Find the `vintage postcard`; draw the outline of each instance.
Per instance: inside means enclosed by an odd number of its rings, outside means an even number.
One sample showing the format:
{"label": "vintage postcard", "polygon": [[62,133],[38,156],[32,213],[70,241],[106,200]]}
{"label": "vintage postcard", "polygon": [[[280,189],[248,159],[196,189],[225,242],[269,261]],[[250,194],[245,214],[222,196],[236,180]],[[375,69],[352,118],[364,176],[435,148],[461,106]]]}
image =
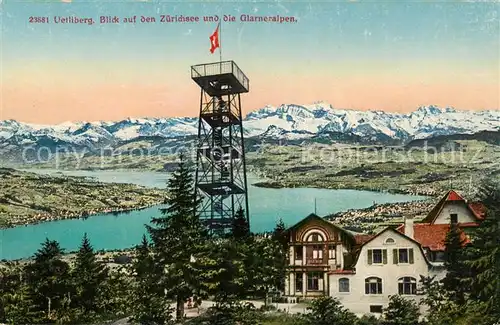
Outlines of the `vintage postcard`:
{"label": "vintage postcard", "polygon": [[496,1],[286,1],[54,0],[0,0],[0,324],[159,324],[256,325],[489,325],[500,324],[500,4]]}

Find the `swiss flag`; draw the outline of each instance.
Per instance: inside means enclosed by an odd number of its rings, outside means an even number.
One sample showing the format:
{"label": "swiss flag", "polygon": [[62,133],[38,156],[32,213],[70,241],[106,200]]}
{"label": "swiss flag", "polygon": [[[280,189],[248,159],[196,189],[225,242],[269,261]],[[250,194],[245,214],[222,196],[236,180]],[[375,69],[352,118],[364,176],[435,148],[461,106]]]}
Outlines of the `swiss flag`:
{"label": "swiss flag", "polygon": [[220,47],[219,42],[219,24],[218,24],[216,29],[212,35],[210,37],[211,46],[210,51],[212,54],[214,53],[216,49]]}

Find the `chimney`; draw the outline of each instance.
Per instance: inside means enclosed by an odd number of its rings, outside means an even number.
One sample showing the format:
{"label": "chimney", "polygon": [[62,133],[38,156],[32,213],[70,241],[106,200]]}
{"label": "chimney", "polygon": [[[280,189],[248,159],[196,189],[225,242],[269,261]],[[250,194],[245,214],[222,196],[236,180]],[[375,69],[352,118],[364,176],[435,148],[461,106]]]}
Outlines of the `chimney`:
{"label": "chimney", "polygon": [[404,218],[404,234],[408,237],[414,239],[414,218],[411,216],[409,216]]}

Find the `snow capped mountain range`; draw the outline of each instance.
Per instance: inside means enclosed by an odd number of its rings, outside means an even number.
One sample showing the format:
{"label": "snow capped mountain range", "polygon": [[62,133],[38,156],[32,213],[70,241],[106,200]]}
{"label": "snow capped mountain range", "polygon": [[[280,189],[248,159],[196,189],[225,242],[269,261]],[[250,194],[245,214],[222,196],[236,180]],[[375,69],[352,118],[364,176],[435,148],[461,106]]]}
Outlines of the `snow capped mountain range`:
{"label": "snow capped mountain range", "polygon": [[[244,132],[247,137],[256,137],[280,139],[303,139],[327,136],[333,133],[348,134],[372,141],[392,139],[402,142],[434,136],[462,133],[475,133],[481,131],[500,131],[500,110],[480,111],[459,111],[452,108],[439,108],[435,106],[425,106],[407,114],[378,111],[364,111],[336,109],[327,103],[318,102],[311,105],[284,104],[277,107],[268,106],[248,114],[244,119]],[[144,118],[140,119],[130,118],[116,122],[68,122],[56,125],[38,125],[8,120],[0,121],[0,148],[20,146],[40,145],[44,143],[65,144],[92,148],[134,140],[140,137],[151,136],[171,138],[196,135],[198,131],[198,118],[188,117],[178,118]]]}

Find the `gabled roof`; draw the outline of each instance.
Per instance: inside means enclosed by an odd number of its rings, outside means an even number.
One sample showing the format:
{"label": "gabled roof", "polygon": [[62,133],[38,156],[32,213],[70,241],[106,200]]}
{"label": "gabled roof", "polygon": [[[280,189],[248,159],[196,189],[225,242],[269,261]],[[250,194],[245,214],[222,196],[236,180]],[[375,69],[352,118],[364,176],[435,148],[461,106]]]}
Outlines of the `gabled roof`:
{"label": "gabled roof", "polygon": [[[432,251],[445,251],[445,243],[446,237],[450,229],[450,224],[441,224],[419,223],[415,223],[414,226],[414,238],[422,247],[427,248]],[[470,241],[466,234],[461,230],[461,239],[466,244],[470,243]],[[399,226],[396,230],[404,234],[405,230],[405,224]],[[458,224],[459,228],[461,224]]]}
{"label": "gabled roof", "polygon": [[294,225],[288,228],[287,231],[288,232],[296,229],[303,225],[312,220],[318,220],[331,226],[334,228],[338,229],[340,232],[344,233],[347,237],[348,238],[355,243],[355,238],[353,234],[339,226],[313,213],[312,213]]}
{"label": "gabled roof", "polygon": [[424,251],[422,246],[419,242],[414,239],[407,236],[403,233],[391,227],[388,227],[383,230],[361,245],[358,251],[357,252],[355,260],[353,264],[354,268],[355,267],[358,261],[362,247],[366,245],[373,240],[379,236],[389,231],[395,233],[395,234],[405,238],[414,243],[418,246],[424,258],[424,259],[429,266],[431,265]]}
{"label": "gabled roof", "polygon": [[484,220],[484,208],[482,204],[477,202],[469,204],[463,197],[453,190],[448,191],[434,207],[422,221],[422,223],[434,223],[436,219],[440,213],[443,209],[446,203],[451,202],[460,202],[464,204],[478,221]]}

